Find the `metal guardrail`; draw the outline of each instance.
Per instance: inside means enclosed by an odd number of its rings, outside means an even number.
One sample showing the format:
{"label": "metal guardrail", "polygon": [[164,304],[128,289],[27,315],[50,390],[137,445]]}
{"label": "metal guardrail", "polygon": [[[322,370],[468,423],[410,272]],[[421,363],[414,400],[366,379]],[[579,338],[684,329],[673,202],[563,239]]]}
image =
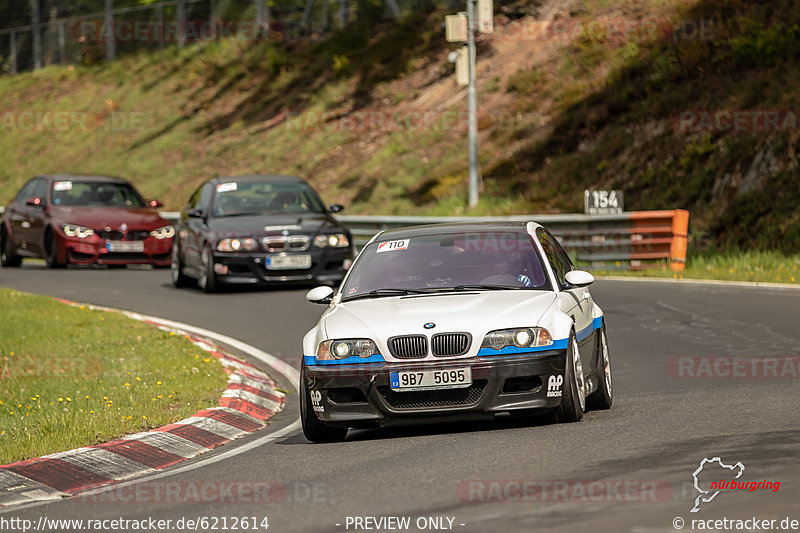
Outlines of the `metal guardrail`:
{"label": "metal guardrail", "polygon": [[[438,223],[489,222],[511,221],[516,222],[535,221],[548,228],[579,263],[587,263],[594,266],[613,269],[622,268],[636,269],[657,266],[662,267],[668,262],[672,270],[679,271],[684,269],[686,257],[689,212],[684,210],[628,212],[615,215],[590,215],[576,214],[496,216],[492,217],[422,216],[364,216],[352,215],[335,217],[352,231],[357,248],[363,246],[378,232],[403,227]],[[161,216],[170,221],[178,221],[179,212],[160,212]],[[4,210],[0,206],[0,216]]]}

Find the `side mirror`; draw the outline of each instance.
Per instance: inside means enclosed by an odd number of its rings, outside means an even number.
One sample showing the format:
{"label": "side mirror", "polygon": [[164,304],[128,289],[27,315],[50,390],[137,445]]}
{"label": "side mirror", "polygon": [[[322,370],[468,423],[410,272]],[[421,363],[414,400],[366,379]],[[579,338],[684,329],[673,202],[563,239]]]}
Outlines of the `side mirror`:
{"label": "side mirror", "polygon": [[187,216],[191,218],[203,218],[205,215],[205,211],[204,213],[203,209],[198,208],[194,208],[196,209],[191,209],[186,212]]}
{"label": "side mirror", "polygon": [[148,204],[151,208],[155,208],[154,209],[163,207],[164,205],[161,201],[153,199],[148,202]]}
{"label": "side mirror", "polygon": [[42,198],[40,197],[34,197],[27,200],[26,200],[25,204],[29,206],[38,207],[44,207],[44,202]]}
{"label": "side mirror", "polygon": [[342,211],[344,210],[344,206],[340,204],[331,204],[329,208],[329,212],[333,213],[337,213]]}
{"label": "side mirror", "polygon": [[585,287],[593,283],[595,280],[594,276],[588,272],[581,270],[574,270],[566,273],[565,278],[567,282],[574,286],[579,287]]}
{"label": "side mirror", "polygon": [[320,286],[310,290],[306,295],[306,300],[312,303],[323,304],[331,304],[332,298],[334,291],[332,287],[326,286]]}

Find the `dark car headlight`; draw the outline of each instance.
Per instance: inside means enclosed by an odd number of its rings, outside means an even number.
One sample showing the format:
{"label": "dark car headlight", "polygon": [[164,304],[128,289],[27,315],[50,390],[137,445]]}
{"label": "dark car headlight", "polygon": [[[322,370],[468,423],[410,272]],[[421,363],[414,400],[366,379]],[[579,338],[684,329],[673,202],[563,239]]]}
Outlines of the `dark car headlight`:
{"label": "dark car headlight", "polygon": [[516,328],[490,331],[484,338],[482,343],[481,348],[490,348],[494,350],[501,350],[506,347],[512,347],[523,348],[548,346],[554,343],[552,337],[547,329],[539,327],[530,327],[528,328]]}
{"label": "dark car headlight", "polygon": [[316,357],[320,360],[324,360],[345,359],[352,356],[357,356],[363,358],[367,358],[373,355],[380,355],[377,345],[370,339],[352,339],[330,340],[323,341],[318,348]]}
{"label": "dark car headlight", "polygon": [[216,249],[221,252],[239,252],[254,251],[258,249],[258,244],[255,238],[229,238],[221,239],[218,243]]}
{"label": "dark car headlight", "polygon": [[348,237],[343,233],[335,233],[337,234],[321,235],[315,236],[313,242],[316,247],[323,248],[327,247],[338,248],[344,248],[349,246],[350,244]]}
{"label": "dark car headlight", "polygon": [[150,231],[150,235],[155,238],[161,240],[170,238],[174,237],[175,233],[174,226],[169,225]]}
{"label": "dark car headlight", "polygon": [[93,229],[73,224],[60,224],[60,226],[65,235],[72,237],[76,237],[82,239],[87,238],[95,234],[95,232]]}

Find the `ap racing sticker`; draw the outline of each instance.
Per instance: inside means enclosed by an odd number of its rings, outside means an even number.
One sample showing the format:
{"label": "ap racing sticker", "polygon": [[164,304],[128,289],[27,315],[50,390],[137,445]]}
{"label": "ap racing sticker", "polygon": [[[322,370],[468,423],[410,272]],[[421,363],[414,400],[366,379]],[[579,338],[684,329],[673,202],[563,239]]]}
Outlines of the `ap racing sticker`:
{"label": "ap racing sticker", "polygon": [[548,380],[548,386],[547,397],[562,397],[562,392],[561,388],[563,383],[563,375],[551,375]]}
{"label": "ap racing sticker", "polygon": [[393,251],[406,250],[410,243],[410,239],[403,240],[399,240],[380,243],[378,246],[376,253],[388,252]]}

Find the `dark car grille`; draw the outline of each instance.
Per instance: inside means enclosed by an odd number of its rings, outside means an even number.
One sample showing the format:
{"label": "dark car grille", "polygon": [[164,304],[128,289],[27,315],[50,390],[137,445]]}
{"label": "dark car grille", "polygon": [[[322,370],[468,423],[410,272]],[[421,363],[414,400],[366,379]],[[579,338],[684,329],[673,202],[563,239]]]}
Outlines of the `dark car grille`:
{"label": "dark car grille", "polygon": [[433,355],[439,357],[457,356],[465,354],[470,348],[471,335],[467,333],[441,333],[433,336],[431,342],[431,347]]}
{"label": "dark car grille", "polygon": [[97,233],[100,238],[105,240],[122,241],[137,241],[146,239],[149,235],[149,231],[127,231],[126,233],[116,230],[105,231],[105,230]]}
{"label": "dark car grille", "polygon": [[407,336],[403,336],[390,338],[388,343],[391,354],[396,358],[410,359],[417,358],[423,358],[427,356],[427,338],[423,335],[411,335]]}
{"label": "dark car grille", "polygon": [[265,237],[261,239],[261,243],[268,252],[295,251],[304,251],[308,249],[310,244],[310,237],[303,235],[295,235],[291,236],[279,236]]}
{"label": "dark car grille", "polygon": [[378,387],[379,392],[390,406],[395,409],[417,409],[436,408],[473,405],[479,402],[487,382],[483,379],[475,382],[468,388],[422,391],[397,392],[386,386]]}

